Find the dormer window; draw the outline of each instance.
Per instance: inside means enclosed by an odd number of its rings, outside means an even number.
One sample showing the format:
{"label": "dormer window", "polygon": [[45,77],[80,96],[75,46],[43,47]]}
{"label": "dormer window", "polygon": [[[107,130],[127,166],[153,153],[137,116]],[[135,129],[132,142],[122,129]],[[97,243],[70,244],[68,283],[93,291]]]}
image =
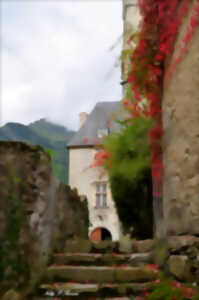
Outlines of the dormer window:
{"label": "dormer window", "polygon": [[105,128],[101,129],[98,129],[97,133],[97,137],[101,139],[102,138],[105,136],[108,136],[109,134],[109,128]]}

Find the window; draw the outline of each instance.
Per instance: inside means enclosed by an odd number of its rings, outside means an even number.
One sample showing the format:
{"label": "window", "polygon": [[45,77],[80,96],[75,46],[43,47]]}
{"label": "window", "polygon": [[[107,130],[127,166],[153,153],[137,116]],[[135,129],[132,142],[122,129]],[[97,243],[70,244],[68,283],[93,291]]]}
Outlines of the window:
{"label": "window", "polygon": [[103,207],[107,207],[107,195],[105,194],[103,194]]}
{"label": "window", "polygon": [[105,183],[97,183],[96,186],[96,208],[100,208],[101,207],[106,208],[107,206],[107,184]]}
{"label": "window", "polygon": [[97,137],[101,139],[102,138],[105,136],[109,135],[109,128],[104,128],[102,129],[98,129],[97,132]]}
{"label": "window", "polygon": [[96,207],[99,208],[100,206],[100,194],[96,194]]}
{"label": "window", "polygon": [[97,184],[96,187],[96,192],[99,193],[100,193],[100,184]]}

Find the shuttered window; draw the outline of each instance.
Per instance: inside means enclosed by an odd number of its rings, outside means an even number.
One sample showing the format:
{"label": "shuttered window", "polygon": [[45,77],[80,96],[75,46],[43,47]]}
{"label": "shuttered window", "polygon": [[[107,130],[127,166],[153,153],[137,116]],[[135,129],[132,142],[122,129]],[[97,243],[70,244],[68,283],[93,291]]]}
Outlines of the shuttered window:
{"label": "shuttered window", "polygon": [[106,208],[107,206],[107,184],[105,183],[97,183],[96,186],[96,208],[102,208],[100,207]]}

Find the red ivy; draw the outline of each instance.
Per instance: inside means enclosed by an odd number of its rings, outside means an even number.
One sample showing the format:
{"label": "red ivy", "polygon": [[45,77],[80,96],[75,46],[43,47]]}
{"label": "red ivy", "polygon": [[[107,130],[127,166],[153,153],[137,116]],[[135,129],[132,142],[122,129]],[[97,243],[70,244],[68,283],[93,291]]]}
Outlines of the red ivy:
{"label": "red ivy", "polygon": [[[162,120],[161,101],[163,88],[173,73],[179,63],[188,50],[188,44],[194,36],[196,28],[199,24],[199,0],[197,0],[191,17],[187,29],[186,33],[182,40],[178,55],[170,66],[165,74],[164,66],[167,59],[172,53],[175,42],[176,36],[182,24],[183,18],[187,15],[190,2],[189,0],[146,0],[139,0],[139,7],[142,17],[139,41],[136,48],[131,57],[131,69],[128,78],[128,83],[130,84],[134,100],[133,104],[129,99],[123,102],[125,107],[130,113],[132,118],[137,118],[144,114],[147,118],[149,115],[155,120],[156,124],[149,132],[152,158],[152,170],[153,179],[159,182],[162,177],[163,169],[161,156],[161,138],[163,133],[162,126]],[[149,104],[149,111],[138,104],[145,98]],[[128,40],[130,43],[134,36]]]}
{"label": "red ivy", "polygon": [[98,151],[94,156],[94,160],[92,164],[91,163],[91,167],[103,166],[105,161],[108,157],[108,153],[104,151],[106,150],[102,149]]}

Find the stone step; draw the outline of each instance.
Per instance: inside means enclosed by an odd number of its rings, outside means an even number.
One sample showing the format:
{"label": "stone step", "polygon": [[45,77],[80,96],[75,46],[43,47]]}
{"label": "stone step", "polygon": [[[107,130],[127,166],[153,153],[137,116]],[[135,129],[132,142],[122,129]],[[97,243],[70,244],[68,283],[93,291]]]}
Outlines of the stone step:
{"label": "stone step", "polygon": [[35,297],[30,299],[33,300],[55,300],[53,299],[60,300],[68,300],[72,299],[79,300],[103,300],[101,299],[106,300],[104,299],[109,300],[133,300],[131,299],[135,300],[134,297],[135,296],[125,297],[113,297],[105,296],[101,297],[97,296],[93,297],[94,296],[85,296],[81,295],[81,296],[68,297],[62,298],[64,297],[58,297],[54,298],[50,297]]}
{"label": "stone step", "polygon": [[110,284],[91,284],[71,283],[56,283],[52,284],[44,284],[40,286],[40,292],[42,295],[54,297],[69,297],[76,298],[82,296],[89,298],[90,297],[108,297],[106,296],[112,297],[117,296],[121,297],[126,296],[130,296],[128,295],[135,296],[140,295],[141,292],[147,287],[148,283],[126,283],[114,284],[116,283]]}
{"label": "stone step", "polygon": [[108,283],[127,282],[125,283],[132,282],[146,282],[155,280],[157,277],[159,271],[152,269],[148,266],[131,267],[127,266],[118,267],[90,266],[74,266],[68,265],[70,266],[50,266],[46,272],[45,281],[46,282],[66,281],[70,281],[84,283],[88,282],[91,283]]}
{"label": "stone step", "polygon": [[124,242],[102,241],[94,243],[89,240],[68,240],[65,245],[64,253],[69,253],[140,253],[151,252],[153,248],[154,244],[154,240],[148,240],[136,241],[134,240],[130,241],[131,245],[129,247],[129,242],[126,243]]}
{"label": "stone step", "polygon": [[119,243],[118,242],[106,241],[102,241],[95,243],[94,243],[89,240],[68,240],[65,245],[65,247],[64,252],[69,253],[97,253],[118,252],[119,247]]}
{"label": "stone step", "polygon": [[92,265],[97,266],[104,265],[108,266],[129,264],[133,266],[137,266],[144,265],[147,263],[152,263],[152,254],[150,253],[145,253],[127,254],[107,253],[103,254],[89,253],[60,253],[54,255],[54,259],[53,260],[54,264],[59,265],[84,265],[88,266]]}
{"label": "stone step", "polygon": [[[61,298],[59,297],[54,298],[57,300],[68,300],[76,298],[74,299],[78,300],[132,300],[132,297],[105,297],[107,296],[103,297],[100,297],[99,299],[98,295],[96,299],[96,297],[80,296],[75,297],[74,295],[74,297],[70,298],[72,297],[67,297],[63,298],[62,296]],[[49,298],[47,297],[43,298],[39,297],[37,297],[30,300],[55,300],[51,297]]]}

